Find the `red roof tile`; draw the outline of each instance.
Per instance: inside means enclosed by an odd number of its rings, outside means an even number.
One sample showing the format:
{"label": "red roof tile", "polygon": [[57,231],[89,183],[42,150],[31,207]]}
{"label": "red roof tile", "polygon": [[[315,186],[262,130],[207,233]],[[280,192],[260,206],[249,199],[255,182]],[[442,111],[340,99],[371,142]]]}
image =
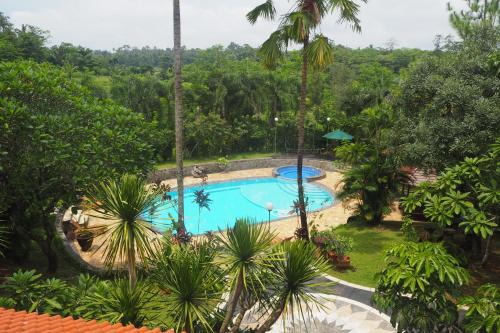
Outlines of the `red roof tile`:
{"label": "red roof tile", "polygon": [[136,328],[132,325],[126,326],[119,324],[111,324],[107,322],[86,321],[82,319],[74,319],[70,317],[63,318],[58,315],[50,316],[46,314],[28,313],[24,311],[17,311],[10,309],[0,308],[0,332],[5,333],[83,333],[145,333],[161,333],[160,329],[157,328],[152,330],[145,328]]}

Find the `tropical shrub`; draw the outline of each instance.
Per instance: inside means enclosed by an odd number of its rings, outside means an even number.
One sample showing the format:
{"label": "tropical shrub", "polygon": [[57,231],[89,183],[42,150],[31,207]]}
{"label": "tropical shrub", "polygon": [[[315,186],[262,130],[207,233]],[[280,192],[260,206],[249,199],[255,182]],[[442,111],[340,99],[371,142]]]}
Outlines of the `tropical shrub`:
{"label": "tropical shrub", "polygon": [[418,208],[422,208],[425,217],[440,228],[454,228],[477,238],[487,240],[482,262],[486,262],[490,250],[491,238],[499,222],[500,204],[500,175],[498,171],[498,164],[500,160],[500,139],[497,139],[486,154],[475,158],[467,158],[462,162],[453,167],[446,168],[434,183],[423,183],[402,200],[402,206],[406,213],[410,213]]}
{"label": "tropical shrub", "polygon": [[355,212],[365,221],[372,224],[379,224],[384,216],[391,211],[390,206],[398,191],[400,184],[408,181],[408,176],[400,170],[400,166],[388,151],[384,138],[387,131],[387,127],[391,122],[391,111],[384,106],[364,110],[355,121],[363,136],[359,142],[342,145],[336,149],[336,157],[342,162],[351,167],[343,171],[343,177],[339,187],[338,198],[344,201],[347,206],[354,200]]}
{"label": "tropical shrub", "polygon": [[398,329],[398,332],[419,332],[424,333],[439,332],[445,329],[453,329],[458,327],[458,308],[451,298],[458,296],[460,287],[468,283],[469,276],[466,270],[460,266],[458,261],[446,251],[444,247],[440,244],[425,242],[418,243],[414,242],[405,242],[389,250],[385,259],[388,265],[379,274],[377,287],[372,299],[376,306],[382,311],[391,311],[391,324]]}
{"label": "tropical shrub", "polygon": [[480,333],[478,332],[494,333],[500,331],[500,291],[497,286],[490,284],[486,284],[479,287],[475,295],[464,297],[459,304],[468,308],[467,309],[462,325],[466,332]]}
{"label": "tropical shrub", "polygon": [[153,299],[155,295],[150,286],[141,280],[133,289],[127,280],[119,279],[111,281],[101,280],[87,274],[79,275],[75,285],[55,278],[43,279],[35,270],[27,271],[19,270],[11,276],[6,278],[5,283],[0,286],[5,296],[0,297],[0,306],[31,312],[54,314],[100,320],[105,320],[113,323],[132,324],[136,326],[141,326],[147,321],[151,321],[156,318],[157,312],[154,307]]}

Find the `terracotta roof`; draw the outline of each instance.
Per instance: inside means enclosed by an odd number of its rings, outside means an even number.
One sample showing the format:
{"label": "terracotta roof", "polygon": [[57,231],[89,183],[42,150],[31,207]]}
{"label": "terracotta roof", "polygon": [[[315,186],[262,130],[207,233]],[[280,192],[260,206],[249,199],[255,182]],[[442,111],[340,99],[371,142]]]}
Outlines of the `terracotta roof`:
{"label": "terracotta roof", "polygon": [[140,328],[136,328],[132,325],[126,326],[119,324],[111,324],[107,322],[86,321],[82,319],[74,319],[71,317],[62,317],[58,315],[52,316],[46,314],[28,313],[24,311],[17,311],[10,309],[0,308],[0,332],[5,333],[96,333],[158,333],[162,332],[158,328],[151,330],[144,327]]}

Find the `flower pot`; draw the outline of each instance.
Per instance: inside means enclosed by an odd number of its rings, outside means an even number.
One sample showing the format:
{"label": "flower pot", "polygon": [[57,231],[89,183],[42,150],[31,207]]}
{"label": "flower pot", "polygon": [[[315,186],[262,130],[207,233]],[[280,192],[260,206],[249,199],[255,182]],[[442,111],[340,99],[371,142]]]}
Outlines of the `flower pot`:
{"label": "flower pot", "polygon": [[348,268],[350,265],[350,257],[348,256],[337,257],[337,268]]}
{"label": "flower pot", "polygon": [[338,257],[336,252],[334,251],[328,251],[327,253],[327,257],[330,262],[335,264],[336,263],[338,262]]}
{"label": "flower pot", "polygon": [[76,239],[80,246],[82,251],[86,252],[87,251],[91,248],[93,242],[93,238],[91,237],[81,237],[77,236]]}
{"label": "flower pot", "polygon": [[318,236],[314,236],[316,237],[312,238],[312,242],[318,247],[320,248],[324,248],[326,241],[325,237]]}

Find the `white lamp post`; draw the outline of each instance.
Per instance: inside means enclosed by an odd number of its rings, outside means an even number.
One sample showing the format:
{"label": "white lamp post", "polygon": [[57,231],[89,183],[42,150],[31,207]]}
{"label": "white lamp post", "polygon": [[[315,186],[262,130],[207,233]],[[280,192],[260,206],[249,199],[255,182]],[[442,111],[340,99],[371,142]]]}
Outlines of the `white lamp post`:
{"label": "white lamp post", "polygon": [[268,222],[270,222],[270,216],[271,212],[273,209],[273,203],[271,202],[267,202],[266,204],[266,208],[268,211]]}
{"label": "white lamp post", "polygon": [[275,123],[275,128],[274,145],[274,154],[276,154],[277,140],[277,123],[279,119],[277,118],[279,117],[275,117],[274,119]]}

